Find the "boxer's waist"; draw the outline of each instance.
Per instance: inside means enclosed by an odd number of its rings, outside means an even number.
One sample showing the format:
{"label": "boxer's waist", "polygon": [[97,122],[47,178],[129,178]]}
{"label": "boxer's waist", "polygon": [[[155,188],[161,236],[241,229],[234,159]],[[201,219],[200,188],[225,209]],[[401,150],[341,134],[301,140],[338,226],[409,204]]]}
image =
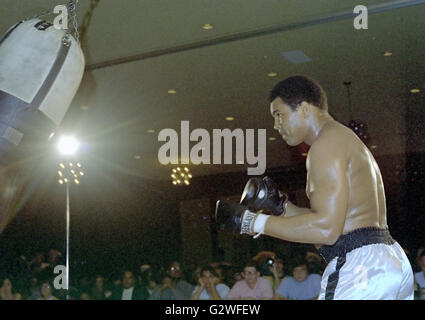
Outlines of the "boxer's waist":
{"label": "boxer's waist", "polygon": [[321,246],[318,250],[323,259],[328,263],[334,258],[344,256],[348,253],[353,250],[367,245],[374,244],[386,244],[391,245],[395,243],[395,241],[391,236],[389,232],[388,228],[367,227],[363,228],[359,228],[341,236],[333,246],[325,245]]}

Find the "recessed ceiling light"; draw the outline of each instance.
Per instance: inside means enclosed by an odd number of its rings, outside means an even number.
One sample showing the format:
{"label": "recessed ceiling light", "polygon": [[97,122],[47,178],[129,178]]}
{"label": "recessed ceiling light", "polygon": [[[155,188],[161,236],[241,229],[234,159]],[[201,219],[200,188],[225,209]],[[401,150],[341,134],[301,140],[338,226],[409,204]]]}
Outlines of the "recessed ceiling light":
{"label": "recessed ceiling light", "polygon": [[292,63],[295,64],[300,64],[310,62],[313,60],[305,54],[302,50],[293,50],[295,51],[282,52],[281,55],[283,56]]}
{"label": "recessed ceiling light", "polygon": [[84,105],[80,107],[81,110],[85,110],[84,111],[89,109],[89,107]]}
{"label": "recessed ceiling light", "polygon": [[153,133],[156,131],[154,129],[150,129],[146,131],[149,133]]}
{"label": "recessed ceiling light", "polygon": [[135,155],[134,158],[138,160],[142,158],[141,157],[140,155]]}
{"label": "recessed ceiling light", "polygon": [[169,92],[167,93],[172,94],[176,94],[176,90],[172,89],[167,91]]}
{"label": "recessed ceiling light", "polygon": [[413,93],[419,93],[420,91],[420,89],[414,88],[415,89],[411,89],[410,92]]}
{"label": "recessed ceiling light", "polygon": [[388,57],[391,56],[392,56],[392,52],[390,51],[385,51],[384,56]]}
{"label": "recessed ceiling light", "polygon": [[209,30],[213,29],[213,26],[210,24],[205,24],[201,27],[205,30]]}
{"label": "recessed ceiling light", "polygon": [[274,137],[269,137],[268,140],[270,141],[274,141],[277,139]]}
{"label": "recessed ceiling light", "polygon": [[231,116],[227,117],[224,119],[227,121],[233,121],[234,119],[234,117],[229,117]]}
{"label": "recessed ceiling light", "polygon": [[267,76],[273,78],[271,77],[276,77],[277,75],[277,73],[275,72],[271,72],[267,74]]}

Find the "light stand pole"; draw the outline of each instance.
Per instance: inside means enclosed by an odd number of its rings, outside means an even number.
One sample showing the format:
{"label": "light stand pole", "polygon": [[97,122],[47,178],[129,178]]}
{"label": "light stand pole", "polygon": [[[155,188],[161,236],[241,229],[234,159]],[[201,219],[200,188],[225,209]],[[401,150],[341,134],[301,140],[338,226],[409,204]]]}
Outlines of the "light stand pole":
{"label": "light stand pole", "polygon": [[69,185],[70,184],[66,183],[66,284],[67,296],[67,300],[69,300],[69,244],[70,224],[70,206],[69,189]]}
{"label": "light stand pole", "polygon": [[[77,162],[75,166],[71,161],[65,165],[62,163],[59,164],[60,168],[58,172],[59,178],[59,183],[67,185],[66,186],[66,254],[65,286],[67,293],[67,301],[70,297],[69,292],[69,252],[70,230],[70,183],[80,184],[80,178],[84,175],[81,164]],[[75,154],[78,148],[79,144],[74,138],[70,137],[63,137],[59,142],[58,146],[61,153],[66,156],[71,156]]]}

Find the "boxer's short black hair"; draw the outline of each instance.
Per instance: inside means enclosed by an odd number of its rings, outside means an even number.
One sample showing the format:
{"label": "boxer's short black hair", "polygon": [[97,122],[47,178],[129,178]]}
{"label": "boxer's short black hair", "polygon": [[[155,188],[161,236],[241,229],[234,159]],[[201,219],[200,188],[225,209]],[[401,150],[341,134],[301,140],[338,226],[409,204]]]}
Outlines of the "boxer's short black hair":
{"label": "boxer's short black hair", "polygon": [[293,111],[296,109],[299,104],[305,101],[323,110],[327,111],[328,108],[327,103],[327,97],[322,87],[314,80],[305,76],[292,76],[276,84],[269,94],[268,99],[270,103],[279,97],[283,100],[283,102],[290,106]]}

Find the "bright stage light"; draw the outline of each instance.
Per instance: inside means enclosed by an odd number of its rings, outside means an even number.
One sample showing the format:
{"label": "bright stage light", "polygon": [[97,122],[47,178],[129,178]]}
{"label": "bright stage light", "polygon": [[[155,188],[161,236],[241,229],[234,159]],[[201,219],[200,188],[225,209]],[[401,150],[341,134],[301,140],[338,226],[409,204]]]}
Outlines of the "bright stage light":
{"label": "bright stage light", "polygon": [[78,149],[79,145],[79,142],[74,138],[76,137],[68,136],[63,136],[59,141],[58,146],[59,152],[64,155],[71,155],[75,154]]}

